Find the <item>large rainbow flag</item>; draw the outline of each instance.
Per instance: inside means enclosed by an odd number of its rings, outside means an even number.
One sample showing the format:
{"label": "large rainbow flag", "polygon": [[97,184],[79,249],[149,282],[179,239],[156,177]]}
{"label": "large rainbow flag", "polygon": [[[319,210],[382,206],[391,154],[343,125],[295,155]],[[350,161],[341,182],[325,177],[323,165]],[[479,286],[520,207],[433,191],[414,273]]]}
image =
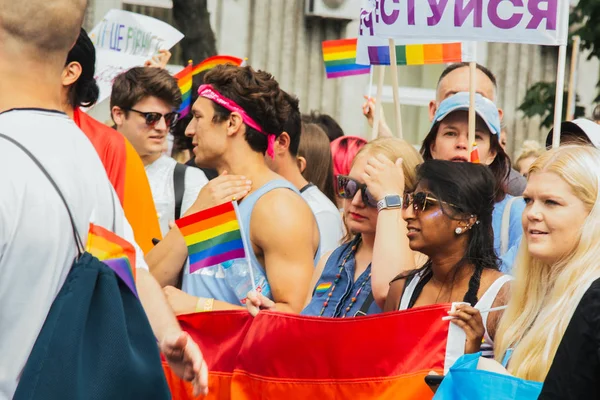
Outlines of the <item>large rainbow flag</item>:
{"label": "large rainbow flag", "polygon": [[[189,314],[178,317],[180,324],[200,346],[209,367],[209,395],[205,398],[222,400],[237,399],[364,399],[401,400],[432,399],[433,393],[425,383],[423,378],[432,370],[442,373],[455,361],[448,356],[450,323],[441,319],[450,310],[450,305],[436,305],[397,312],[357,318],[342,319],[311,317],[274,312],[262,312],[254,319],[245,311],[229,311]],[[162,363],[174,399],[192,399],[190,385],[176,377],[167,364]],[[460,346],[464,349],[464,335]]]}
{"label": "large rainbow flag", "polygon": [[178,111],[182,119],[184,117],[189,113],[191,108],[192,80],[193,76],[192,71],[193,70],[192,61],[190,60],[187,66],[181,71],[173,76],[177,79],[177,83],[181,91],[182,95],[182,102],[180,107]]}
{"label": "large rainbow flag", "polygon": [[235,202],[230,202],[187,216],[175,221],[185,239],[188,249],[190,268],[190,274],[199,270],[228,261],[245,257],[244,244],[237,215]]}
{"label": "large rainbow flag", "polygon": [[355,75],[370,74],[370,66],[360,65],[356,64],[357,46],[357,38],[352,39],[332,40],[322,42],[323,57],[324,59],[327,78],[336,78]]}
{"label": "large rainbow flag", "polygon": [[193,67],[192,74],[194,76],[200,73],[215,67],[215,66],[224,64],[228,64],[240,66],[244,65],[244,60],[240,58],[226,55],[216,55],[218,56],[213,56],[206,59],[200,63]]}
{"label": "large rainbow flag", "polygon": [[86,246],[86,250],[91,254],[110,267],[116,274],[129,288],[137,297],[137,292],[135,282],[136,254],[135,249],[131,244],[114,233],[98,225],[90,224]]}

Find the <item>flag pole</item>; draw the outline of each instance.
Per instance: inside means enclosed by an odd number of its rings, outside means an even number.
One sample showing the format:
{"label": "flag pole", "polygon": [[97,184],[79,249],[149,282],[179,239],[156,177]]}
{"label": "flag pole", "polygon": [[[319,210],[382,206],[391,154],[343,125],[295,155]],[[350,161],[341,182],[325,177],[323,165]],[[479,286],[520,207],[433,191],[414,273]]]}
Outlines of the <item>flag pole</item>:
{"label": "flag pole", "polygon": [[570,121],[574,119],[574,116],[576,104],[576,80],[578,64],[578,60],[580,47],[580,40],[581,40],[579,36],[574,36],[573,39],[572,51],[570,68],[569,81],[567,103],[567,114],[565,120]]}
{"label": "flag pole", "polygon": [[382,96],[383,84],[385,73],[385,66],[377,66],[378,72],[378,81],[376,97],[375,106],[375,111],[372,130],[371,140],[375,139],[378,135],[382,104],[381,98]]}
{"label": "flag pole", "polygon": [[367,90],[367,105],[366,109],[368,113],[369,110],[369,100],[371,99],[372,91],[373,80],[374,70],[373,65],[370,65],[369,80],[369,84]]}
{"label": "flag pole", "polygon": [[566,45],[560,45],[559,48],[558,63],[556,85],[554,119],[553,130],[552,147],[555,148],[559,147],[560,143],[562,110],[563,103],[564,89],[566,58],[566,52],[567,50]]}
{"label": "flag pole", "polygon": [[240,226],[240,233],[244,250],[245,255],[245,259],[247,263],[250,277],[251,281],[252,290],[256,292],[257,291],[256,284],[251,261],[250,256],[250,251],[249,242],[246,237],[244,230],[244,228],[241,223],[239,223],[240,219],[240,215],[237,200],[232,201],[236,215],[236,217]]}
{"label": "flag pole", "polygon": [[401,113],[399,95],[398,70],[396,58],[396,49],[394,39],[390,37],[389,41],[390,59],[390,66],[392,74],[393,96],[394,102],[394,106],[396,121],[396,126],[397,136],[401,139],[403,138],[402,125]]}
{"label": "flag pole", "polygon": [[473,61],[469,61],[469,100],[468,123],[468,156],[470,160],[473,150],[473,146],[475,143],[476,119],[475,101],[476,87],[476,76],[477,72],[476,55],[476,44],[474,44],[473,51]]}

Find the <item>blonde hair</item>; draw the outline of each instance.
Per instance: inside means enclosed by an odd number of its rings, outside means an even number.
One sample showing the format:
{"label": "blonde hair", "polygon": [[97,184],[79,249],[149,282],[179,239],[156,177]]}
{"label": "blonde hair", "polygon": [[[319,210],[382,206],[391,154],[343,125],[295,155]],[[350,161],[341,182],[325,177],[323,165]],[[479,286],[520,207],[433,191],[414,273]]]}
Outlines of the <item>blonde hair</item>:
{"label": "blonde hair", "polygon": [[417,184],[417,177],[416,168],[419,164],[423,163],[423,159],[419,152],[411,145],[407,142],[401,139],[393,138],[380,138],[367,143],[357,154],[353,162],[363,155],[367,154],[372,156],[382,154],[394,163],[399,157],[403,160],[402,164],[405,180],[405,192],[413,192]]}
{"label": "blonde hair", "polygon": [[[388,138],[380,138],[372,141],[363,146],[353,159],[352,167],[358,158],[365,155],[373,156],[379,154],[383,155],[393,162],[400,158],[403,160],[402,165],[405,181],[405,192],[413,192],[417,184],[417,175],[416,170],[418,165],[422,163],[423,159],[419,152],[411,145],[407,142],[401,139],[386,137]],[[341,242],[346,242],[352,239],[355,235],[348,229],[345,218],[343,221],[346,228],[346,234]],[[398,193],[402,196],[404,194]]]}
{"label": "blonde hair", "polygon": [[500,362],[508,348],[514,348],[508,369],[510,373],[519,378],[536,381],[544,381],[569,322],[582,297],[593,281],[600,278],[600,264],[596,261],[600,255],[600,221],[599,192],[600,150],[589,146],[565,146],[543,153],[529,169],[529,174],[540,172],[552,172],[559,176],[568,184],[572,191],[585,205],[590,212],[580,230],[575,247],[560,260],[552,265],[545,264],[529,255],[527,243],[523,239],[515,264],[515,279],[508,307],[503,316],[495,338],[496,360]]}
{"label": "blonde hair", "polygon": [[523,144],[514,163],[514,167],[518,170],[520,170],[519,165],[522,160],[532,157],[536,158],[540,156],[544,150],[540,144],[540,143],[534,140],[526,140]]}

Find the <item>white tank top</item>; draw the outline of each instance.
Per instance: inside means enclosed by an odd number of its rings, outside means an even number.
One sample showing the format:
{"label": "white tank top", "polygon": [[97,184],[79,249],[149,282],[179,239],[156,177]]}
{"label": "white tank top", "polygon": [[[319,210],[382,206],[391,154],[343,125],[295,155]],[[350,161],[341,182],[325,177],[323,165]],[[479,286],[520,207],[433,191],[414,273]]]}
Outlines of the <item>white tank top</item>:
{"label": "white tank top", "polygon": [[[481,310],[485,310],[491,308],[500,290],[506,282],[512,281],[514,278],[509,275],[503,275],[494,281],[481,297],[475,306],[476,309]],[[427,271],[423,270],[413,277],[408,284],[405,289],[400,302],[398,310],[406,310],[417,286]],[[487,325],[487,320],[489,313],[485,313],[481,315],[484,328],[485,328],[484,338],[480,349],[483,357],[492,358],[494,357],[493,348],[494,342],[488,334]]]}

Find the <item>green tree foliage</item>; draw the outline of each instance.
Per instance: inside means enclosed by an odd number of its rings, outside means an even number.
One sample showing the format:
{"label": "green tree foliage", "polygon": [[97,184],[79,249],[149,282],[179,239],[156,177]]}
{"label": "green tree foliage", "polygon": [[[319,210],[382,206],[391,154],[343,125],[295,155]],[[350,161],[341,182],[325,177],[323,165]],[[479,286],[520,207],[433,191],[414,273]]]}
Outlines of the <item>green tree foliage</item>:
{"label": "green tree foliage", "polygon": [[[576,35],[581,38],[581,49],[591,51],[587,59],[600,58],[600,25],[594,21],[600,21],[600,0],[580,0],[572,10],[569,18],[570,28],[569,43],[572,43],[572,37]],[[524,99],[518,110],[523,111],[526,117],[540,116],[542,120],[539,128],[550,128],[553,124],[556,82],[538,82],[529,87]],[[585,108],[579,104],[579,96],[576,95],[576,99],[575,118],[584,116],[585,112]],[[566,113],[567,93],[565,90],[564,97],[562,118],[565,119]],[[599,103],[600,99],[600,93],[594,101]],[[600,81],[595,85],[600,89]]]}
{"label": "green tree foliage", "polygon": [[[527,119],[536,116],[541,116],[540,128],[551,128],[553,125],[553,121],[555,105],[555,100],[556,82],[537,82],[529,88],[522,103],[517,110],[523,111]],[[576,105],[574,114],[575,118],[584,116],[585,112],[585,108],[580,105]],[[566,101],[563,102],[562,120],[566,120]],[[566,100],[568,95],[568,91],[564,91],[564,99]],[[579,102],[579,96],[576,96],[576,104]]]}

